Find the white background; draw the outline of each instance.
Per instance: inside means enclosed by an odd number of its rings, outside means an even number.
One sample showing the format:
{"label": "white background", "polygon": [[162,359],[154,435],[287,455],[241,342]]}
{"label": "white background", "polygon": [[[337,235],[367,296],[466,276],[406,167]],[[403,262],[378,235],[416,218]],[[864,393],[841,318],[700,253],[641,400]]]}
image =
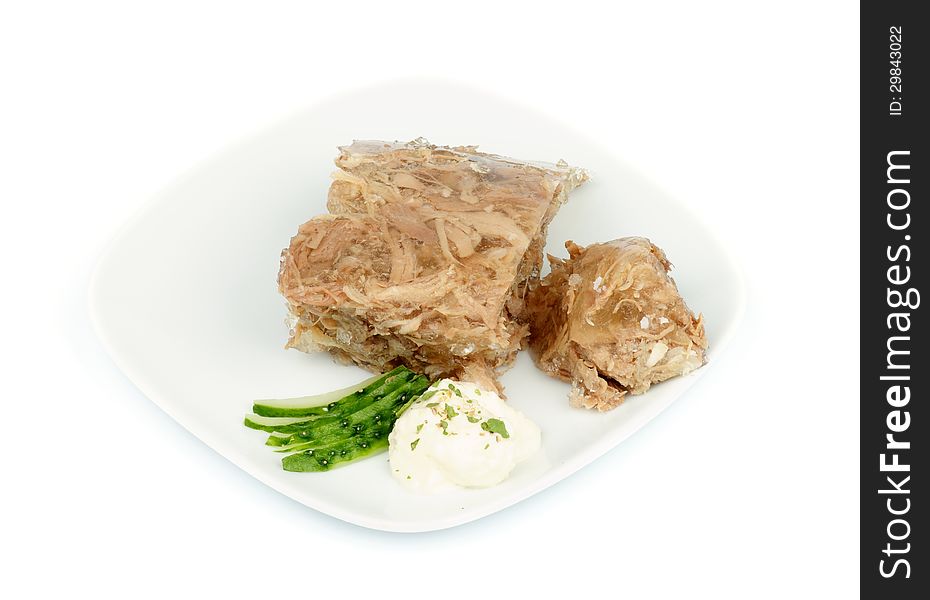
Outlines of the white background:
{"label": "white background", "polygon": [[[850,3],[629,3],[607,11],[605,2],[356,2],[347,3],[149,3],[4,3],[0,9],[0,190],[2,205],[0,321],[4,421],[0,450],[4,491],[0,495],[0,597],[322,597],[454,597],[479,594],[497,597],[776,598],[846,598],[858,590],[858,318],[858,161],[859,137],[858,8]],[[403,535],[368,531],[313,512],[263,486],[200,443],[135,390],[110,361],[94,337],[85,309],[88,277],[107,239],[142,202],[192,164],[337,90],[405,75],[428,74],[476,84],[540,109],[601,140],[672,194],[691,204],[740,258],[749,284],[749,310],[734,343],[687,395],[626,443],[564,482],[510,509],[466,526],[431,534]]]}

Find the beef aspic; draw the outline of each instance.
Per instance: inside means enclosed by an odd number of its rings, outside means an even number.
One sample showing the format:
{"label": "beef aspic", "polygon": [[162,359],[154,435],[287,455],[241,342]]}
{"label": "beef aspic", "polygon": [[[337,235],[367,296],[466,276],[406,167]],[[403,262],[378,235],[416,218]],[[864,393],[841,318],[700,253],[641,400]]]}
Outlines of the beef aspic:
{"label": "beef aspic", "polygon": [[381,373],[401,363],[432,378],[453,377],[499,388],[496,376],[511,363],[529,333],[524,299],[538,281],[548,226],[570,191],[588,179],[585,171],[564,164],[531,163],[480,152],[474,146],[440,147],[420,139],[407,143],[360,141],[341,148],[327,205],[330,212],[303,223],[283,254],[277,283],[289,306],[291,325],[289,346],[304,351],[328,351],[338,359]]}
{"label": "beef aspic", "polygon": [[582,247],[570,241],[565,244],[569,254],[568,260],[549,257],[552,270],[528,296],[527,303],[531,329],[530,347],[537,365],[548,374],[571,382],[570,402],[573,406],[609,410],[619,405],[627,394],[642,394],[653,384],[691,371],[704,365],[707,344],[702,317],[691,312],[668,273],[671,266],[663,251],[644,237],[629,237]]}

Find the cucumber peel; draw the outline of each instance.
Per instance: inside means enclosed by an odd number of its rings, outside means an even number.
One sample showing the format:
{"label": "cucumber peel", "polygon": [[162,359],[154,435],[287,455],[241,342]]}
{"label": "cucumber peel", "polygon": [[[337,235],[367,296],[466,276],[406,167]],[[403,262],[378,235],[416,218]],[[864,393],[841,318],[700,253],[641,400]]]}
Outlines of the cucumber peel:
{"label": "cucumber peel", "polygon": [[284,417],[317,416],[326,415],[333,407],[328,406],[355,394],[364,394],[368,388],[373,389],[389,377],[404,372],[404,367],[399,367],[386,373],[372,377],[358,384],[337,390],[316,395],[282,399],[276,399],[256,400],[253,405],[253,412],[257,415],[269,417]]}
{"label": "cucumber peel", "polygon": [[304,423],[312,419],[308,417],[267,417],[259,415],[254,414],[247,414],[244,420],[245,427],[273,432],[288,426],[300,423]]}

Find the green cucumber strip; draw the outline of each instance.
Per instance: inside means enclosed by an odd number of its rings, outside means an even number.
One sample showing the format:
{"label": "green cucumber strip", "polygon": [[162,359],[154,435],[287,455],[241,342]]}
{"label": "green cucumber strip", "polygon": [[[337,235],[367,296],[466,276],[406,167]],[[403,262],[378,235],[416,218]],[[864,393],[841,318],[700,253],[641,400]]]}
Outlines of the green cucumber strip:
{"label": "green cucumber strip", "polygon": [[[368,387],[347,396],[336,402],[331,403],[323,407],[300,409],[295,409],[291,412],[315,413],[306,416],[313,418],[323,419],[353,412],[367,405],[396,388],[415,377],[415,373],[404,368],[400,368],[387,374]],[[271,409],[271,412],[279,412],[279,409]],[[260,407],[257,407],[264,412],[270,412]]]}
{"label": "green cucumber strip", "polygon": [[402,373],[408,369],[404,367],[398,367],[386,373],[378,375],[352,386],[317,395],[283,399],[255,400],[252,411],[256,414],[262,416],[275,417],[321,416],[328,413],[338,407],[338,402],[352,396],[364,396],[380,386],[388,378]]}
{"label": "green cucumber strip", "polygon": [[337,409],[324,416],[278,417],[270,417],[253,414],[247,415],[244,424],[248,427],[268,432],[274,432],[290,434],[297,434],[307,431],[310,426],[318,421],[322,425],[333,423],[341,420],[340,414],[352,412],[369,405],[405,386],[409,380],[415,378],[416,374],[408,370],[404,369],[397,374],[386,378],[367,393],[363,395],[352,395],[338,405]]}
{"label": "green cucumber strip", "polygon": [[[270,432],[279,431],[283,428],[304,423],[312,419],[308,417],[266,417],[254,414],[248,414],[244,420],[244,425],[250,428]],[[294,428],[295,431],[300,428]]]}
{"label": "green cucumber strip", "polygon": [[316,472],[327,471],[358,459],[366,457],[385,451],[389,445],[387,436],[372,438],[360,436],[335,444],[319,448],[308,450],[287,456],[282,459],[282,465],[285,471],[300,472]]}
{"label": "green cucumber strip", "polygon": [[406,393],[400,394],[394,403],[383,407],[369,419],[351,415],[346,420],[346,425],[341,425],[339,432],[323,438],[308,439],[302,436],[291,436],[283,446],[276,443],[275,452],[290,452],[316,449],[339,443],[340,439],[350,440],[356,438],[365,438],[372,440],[382,437],[386,438],[400,414],[410,406],[430,384],[426,378],[419,378],[414,384],[419,391],[408,396]]}
{"label": "green cucumber strip", "polygon": [[291,453],[308,449],[311,449],[319,445],[312,442],[294,442],[275,448],[274,451],[280,453]]}
{"label": "green cucumber strip", "polygon": [[266,441],[266,445],[276,447],[286,445],[290,436],[286,434],[280,434],[273,431]]}
{"label": "green cucumber strip", "polygon": [[245,417],[244,424],[248,427],[269,432],[266,444],[277,452],[290,453],[281,460],[284,470],[302,472],[326,471],[338,466],[384,451],[388,446],[388,436],[397,418],[430,387],[430,380],[402,366],[353,386],[324,394],[278,400],[262,400],[254,402],[253,413]]}
{"label": "green cucumber strip", "polygon": [[423,376],[417,378],[414,382],[415,385],[421,385],[425,384],[426,387],[422,389],[419,393],[414,394],[403,404],[395,410],[394,420],[396,421],[412,404],[415,401],[419,398],[430,385],[430,382]]}
{"label": "green cucumber strip", "polygon": [[357,397],[350,397],[345,401],[340,403],[338,408],[325,417],[313,417],[295,424],[279,426],[275,430],[280,433],[288,433],[294,436],[300,435],[303,441],[312,438],[317,439],[320,434],[311,434],[311,431],[330,431],[337,427],[345,427],[342,423],[348,415],[359,411],[385,398],[394,397],[404,392],[409,385],[409,379],[416,377],[414,373],[408,372],[399,374],[390,378],[368,394]]}
{"label": "green cucumber strip", "polygon": [[397,411],[406,407],[431,384],[425,377],[419,376],[359,411],[339,417],[326,419],[326,423],[316,421],[294,426],[302,429],[289,438],[286,446],[309,443],[313,446],[327,445],[339,439],[349,438],[366,430],[388,425],[387,434],[397,417]]}

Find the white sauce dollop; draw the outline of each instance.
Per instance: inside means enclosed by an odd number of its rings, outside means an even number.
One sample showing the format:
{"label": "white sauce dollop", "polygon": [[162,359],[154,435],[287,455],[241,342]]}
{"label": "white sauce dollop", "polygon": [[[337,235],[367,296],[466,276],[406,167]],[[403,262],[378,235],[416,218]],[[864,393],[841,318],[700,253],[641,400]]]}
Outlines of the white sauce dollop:
{"label": "white sauce dollop", "polygon": [[390,448],[389,452],[390,466],[394,477],[406,486],[421,493],[432,493],[468,487],[488,487],[499,483],[508,477],[517,464],[533,455],[540,448],[541,436],[539,428],[521,413],[506,404],[495,392],[482,389],[471,383],[443,379],[432,386],[396,421],[389,437]]}

